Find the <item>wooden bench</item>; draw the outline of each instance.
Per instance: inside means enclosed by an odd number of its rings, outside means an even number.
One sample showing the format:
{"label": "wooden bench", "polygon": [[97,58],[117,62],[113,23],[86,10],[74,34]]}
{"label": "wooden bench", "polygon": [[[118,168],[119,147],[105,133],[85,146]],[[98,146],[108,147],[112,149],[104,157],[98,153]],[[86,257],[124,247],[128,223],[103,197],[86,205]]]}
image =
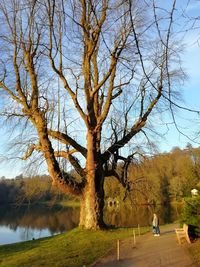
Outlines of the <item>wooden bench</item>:
{"label": "wooden bench", "polygon": [[175,230],[179,245],[180,243],[181,245],[181,240],[184,239],[189,243],[191,243],[188,233],[188,226],[187,224],[183,224],[183,228],[176,228]]}

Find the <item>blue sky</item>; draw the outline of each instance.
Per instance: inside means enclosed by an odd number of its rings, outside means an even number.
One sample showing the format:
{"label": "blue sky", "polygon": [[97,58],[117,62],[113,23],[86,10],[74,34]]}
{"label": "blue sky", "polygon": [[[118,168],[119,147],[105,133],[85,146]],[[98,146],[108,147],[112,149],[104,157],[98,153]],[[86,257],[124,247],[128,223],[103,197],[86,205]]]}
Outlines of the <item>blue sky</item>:
{"label": "blue sky", "polygon": [[[200,30],[192,32],[185,37],[186,48],[182,58],[183,60],[183,66],[186,71],[188,78],[184,85],[182,89],[183,93],[183,98],[186,106],[192,109],[200,110],[200,38],[199,40],[199,45],[197,41],[200,37]],[[173,147],[177,146],[183,149],[189,141],[194,147],[199,146],[198,141],[200,142],[200,138],[196,139],[197,143],[193,143],[193,142],[182,135],[176,130],[174,125],[171,125],[168,132],[163,140],[159,142],[158,146],[161,152],[170,151]],[[177,123],[182,130],[192,138],[194,134],[198,129],[198,127],[200,131],[200,116],[194,115],[196,114],[180,111],[179,110],[176,114]],[[0,177],[5,175],[8,179],[16,176],[23,172],[23,162],[19,161],[13,165],[13,163],[5,163],[5,161],[1,164],[0,162]],[[8,146],[8,137],[4,129],[0,131],[0,160],[7,150]],[[194,0],[190,2],[189,9],[190,15],[194,15],[200,14],[200,1]],[[186,0],[183,2],[187,2]]]}
{"label": "blue sky", "polygon": [[[184,102],[183,105],[191,109],[200,110],[200,46],[194,41],[197,40],[197,35],[193,33],[185,39],[186,45],[186,49],[183,56],[183,66],[188,76],[187,80],[186,80],[182,89],[182,93]],[[197,131],[200,130],[200,116],[194,113],[186,112],[179,110],[176,114],[177,123],[180,127],[180,130],[183,130],[185,134],[188,134],[192,139]],[[170,130],[162,142],[159,147],[160,147],[161,151],[169,151],[172,147],[177,146],[184,148],[189,141],[194,147],[195,147],[200,145],[200,138],[195,140],[197,143],[193,142],[182,135],[175,129],[175,126],[171,126]]]}

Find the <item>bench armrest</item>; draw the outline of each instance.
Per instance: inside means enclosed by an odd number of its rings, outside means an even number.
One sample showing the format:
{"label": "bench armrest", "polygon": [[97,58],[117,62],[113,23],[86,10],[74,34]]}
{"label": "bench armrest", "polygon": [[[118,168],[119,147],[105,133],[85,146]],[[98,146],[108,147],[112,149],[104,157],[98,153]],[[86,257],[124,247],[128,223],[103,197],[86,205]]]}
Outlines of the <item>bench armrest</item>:
{"label": "bench armrest", "polygon": [[185,232],[186,231],[182,228],[178,228],[174,230],[177,231],[181,231]]}

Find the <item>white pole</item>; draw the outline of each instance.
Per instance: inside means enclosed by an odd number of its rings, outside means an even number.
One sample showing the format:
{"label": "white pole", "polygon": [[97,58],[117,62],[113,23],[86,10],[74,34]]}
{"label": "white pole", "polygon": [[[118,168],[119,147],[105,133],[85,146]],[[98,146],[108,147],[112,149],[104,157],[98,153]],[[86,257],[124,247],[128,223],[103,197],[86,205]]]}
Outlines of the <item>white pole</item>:
{"label": "white pole", "polygon": [[135,247],[136,243],[136,237],[134,229],[133,231],[133,247]]}
{"label": "white pole", "polygon": [[140,237],[140,225],[138,223],[138,233]]}
{"label": "white pole", "polygon": [[117,259],[119,262],[120,258],[120,240],[117,240]]}

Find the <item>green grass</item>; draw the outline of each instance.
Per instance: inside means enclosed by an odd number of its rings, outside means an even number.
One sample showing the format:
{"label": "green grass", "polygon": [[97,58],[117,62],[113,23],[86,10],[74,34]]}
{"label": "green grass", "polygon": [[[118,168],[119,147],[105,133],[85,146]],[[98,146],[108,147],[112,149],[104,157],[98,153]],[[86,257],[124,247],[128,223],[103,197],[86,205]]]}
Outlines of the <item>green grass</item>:
{"label": "green grass", "polygon": [[191,254],[193,258],[195,263],[196,263],[196,266],[200,267],[200,237],[196,242],[192,244],[193,245],[189,247],[189,251]]}
{"label": "green grass", "polygon": [[76,200],[64,200],[57,203],[64,207],[80,207],[80,202]]}
{"label": "green grass", "polygon": [[52,200],[54,201],[49,201],[39,202],[40,206],[42,204],[49,207],[70,207],[75,208],[80,207],[80,201],[74,200],[65,200],[59,201],[55,200],[57,201]]}
{"label": "green grass", "polygon": [[[102,231],[88,231],[77,228],[65,233],[53,237],[40,239],[32,241],[0,246],[0,267],[38,267],[43,266],[66,267],[81,267],[85,264],[87,266],[106,253],[110,249],[114,247],[117,239],[123,239],[131,236],[133,228],[124,228]],[[145,233],[151,229],[147,228],[141,228],[141,233]]]}

